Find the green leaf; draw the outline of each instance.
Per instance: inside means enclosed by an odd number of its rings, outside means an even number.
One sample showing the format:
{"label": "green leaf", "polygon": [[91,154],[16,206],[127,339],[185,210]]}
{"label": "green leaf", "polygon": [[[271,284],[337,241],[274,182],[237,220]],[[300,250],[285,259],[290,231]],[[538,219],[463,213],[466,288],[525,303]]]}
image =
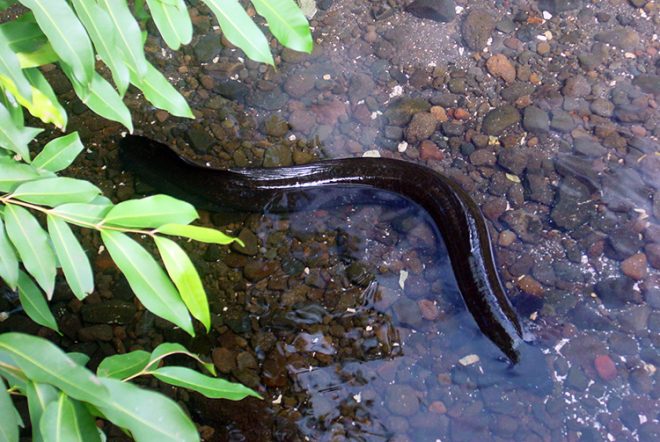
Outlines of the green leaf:
{"label": "green leaf", "polygon": [[149,311],[177,325],[194,337],[194,331],[190,317],[184,304],[176,289],[165,273],[155,260],[143,247],[126,235],[117,231],[103,230],[101,234],[103,242],[111,256],[128,281],[131,288],[142,303]]}
{"label": "green leaf", "polygon": [[8,332],[0,335],[0,352],[6,352],[33,382],[50,384],[59,389],[72,398],[98,405],[108,394],[107,390],[91,372],[85,368],[78,365],[54,344],[44,339],[21,333]]}
{"label": "green leaf", "polygon": [[12,116],[4,106],[0,106],[0,147],[7,149],[20,155],[26,162],[30,163],[30,156],[28,147],[28,143],[32,141],[43,129],[28,127],[19,127],[15,125]]}
{"label": "green leaf", "polygon": [[31,52],[18,52],[17,55],[20,65],[23,69],[30,68],[34,68],[59,61],[60,59],[48,42]]}
{"label": "green leaf", "polygon": [[94,55],[91,43],[84,28],[69,5],[65,0],[19,0],[23,5],[31,9],[40,28],[48,38],[54,50],[65,64],[70,66],[77,81],[86,86],[91,82],[94,71]]}
{"label": "green leaf", "polygon": [[78,352],[68,352],[67,355],[79,365],[85,367],[90,360],[90,357],[86,354]]}
{"label": "green leaf", "polygon": [[108,212],[102,224],[133,228],[156,228],[168,223],[175,223],[186,224],[196,219],[198,215],[194,207],[190,204],[166,195],[156,195],[135,200],[129,200],[116,205]]}
{"label": "green leaf", "polygon": [[42,293],[29,276],[21,271],[18,280],[18,289],[20,302],[27,315],[36,323],[60,333],[57,323]]}
{"label": "green leaf", "polygon": [[31,99],[29,100],[20,94],[14,83],[6,76],[0,74],[0,86],[19,103],[26,108],[34,116],[46,123],[54,123],[61,130],[66,122],[66,114],[60,114],[61,107],[57,101],[54,102],[40,90],[30,85],[31,91]]}
{"label": "green leaf", "polygon": [[48,43],[48,39],[39,27],[32,12],[27,12],[16,19],[0,24],[0,32],[5,38],[12,51],[16,53],[27,52],[31,52],[36,50],[41,46]]}
{"label": "green leaf", "polygon": [[65,66],[62,66],[63,70],[71,81],[77,95],[81,100],[85,104],[94,112],[107,119],[121,123],[132,133],[133,127],[130,112],[115,89],[103,77],[94,72],[91,82],[87,87],[77,82]]}
{"label": "green leaf", "polygon": [[33,442],[41,442],[45,439],[42,436],[39,424],[44,411],[51,402],[57,401],[58,397],[58,393],[56,389],[50,385],[26,381],[26,394],[28,402],[28,406],[32,428],[32,434]]}
{"label": "green leaf", "polygon": [[313,48],[313,41],[308,22],[303,13],[293,0],[251,0],[257,12],[267,20],[270,31],[283,46],[298,51],[311,53]]}
{"label": "green leaf", "polygon": [[[5,107],[11,116],[14,126],[19,127],[19,128],[24,126],[24,119],[23,108],[16,100],[11,94],[5,94],[0,93],[0,105]],[[0,155],[5,152],[0,151]]]}
{"label": "green leaf", "polygon": [[69,203],[87,203],[94,199],[102,191],[88,181],[65,177],[56,177],[30,181],[19,185],[12,193],[13,198],[36,204],[51,206],[56,206]]}
{"label": "green leaf", "polygon": [[5,442],[18,442],[19,438],[19,424],[20,424],[18,412],[14,406],[5,384],[2,378],[0,378],[0,441]]}
{"label": "green leaf", "polygon": [[140,28],[137,22],[131,13],[125,0],[98,0],[99,5],[108,13],[112,26],[112,32],[116,35],[115,48],[120,51],[127,66],[136,72],[139,78],[147,74],[147,62],[144,53]]}
{"label": "green leaf", "polygon": [[171,114],[176,116],[188,118],[195,118],[186,100],[168,81],[155,67],[148,63],[147,66],[147,73],[141,78],[136,75],[135,71],[131,70],[130,74],[131,78],[131,82],[143,92],[147,100],[156,107],[166,110]]}
{"label": "green leaf", "polygon": [[14,250],[7,237],[4,224],[0,218],[0,276],[12,290],[16,290],[18,284],[19,272],[19,264]]}
{"label": "green leaf", "polygon": [[55,172],[65,169],[70,165],[84,148],[77,131],[70,134],[54,139],[47,143],[43,149],[34,159],[32,165],[34,167]]}
{"label": "green leaf", "polygon": [[116,40],[118,36],[113,31],[113,26],[112,21],[108,13],[95,2],[86,0],[73,0],[72,2],[79,18],[85,27],[100,57],[110,70],[119,94],[123,96],[127,89],[129,84],[129,71],[116,48]]}
{"label": "green leaf", "polygon": [[82,300],[94,290],[94,283],[93,272],[87,256],[77,239],[65,221],[52,215],[48,215],[47,219],[48,229],[56,255],[60,263],[67,282],[72,291],[77,298]]}
{"label": "green leaf", "polygon": [[55,255],[50,244],[48,235],[41,227],[35,217],[24,208],[13,205],[7,205],[4,212],[5,218],[6,230],[10,239],[17,251],[27,271],[31,274],[46,293],[48,300],[52,297],[55,282],[56,266]]}
{"label": "green leaf", "polygon": [[236,242],[243,245],[242,241],[240,239],[229,236],[215,229],[205,227],[179,224],[166,224],[155,229],[159,233],[175,236],[185,237],[200,242],[217,244],[222,245],[227,245]]}
{"label": "green leaf", "polygon": [[178,354],[183,354],[195,360],[203,366],[208,371],[215,376],[216,374],[215,366],[211,363],[205,362],[197,355],[187,350],[183,345],[176,343],[162,343],[154,349],[150,356],[149,365],[154,365],[154,363],[159,362],[163,359],[171,355]]}
{"label": "green leaf", "polygon": [[32,92],[30,84],[24,75],[17,57],[14,51],[11,50],[7,38],[0,32],[0,74],[9,78],[16,87],[17,91],[28,100],[31,100],[32,96],[31,97]]}
{"label": "green leaf", "polygon": [[40,70],[36,68],[32,68],[23,70],[33,89],[34,96],[32,106],[29,110],[35,117],[39,118],[45,123],[52,123],[62,130],[66,128],[68,118],[65,110],[59,102],[52,88]]}
{"label": "green leaf", "polygon": [[40,177],[37,171],[29,165],[23,164],[16,161],[11,158],[0,158],[0,191],[5,192],[10,192],[16,188],[20,183],[36,179]]}
{"label": "green leaf", "polygon": [[208,332],[211,324],[209,307],[207,297],[201,280],[192,262],[183,249],[173,241],[163,237],[155,236],[154,239],[168,274],[176,286],[184,302],[191,314],[203,324]]}
{"label": "green leaf", "polygon": [[22,391],[25,391],[25,385],[27,380],[25,375],[10,356],[9,354],[0,351],[0,377],[4,377],[12,387],[17,388]]}
{"label": "green leaf", "polygon": [[137,350],[132,352],[124,354],[119,354],[107,357],[100,363],[97,369],[97,375],[101,377],[120,379],[125,379],[138,373],[146,367],[150,360],[150,354],[142,350]]}
{"label": "green leaf", "polygon": [[42,435],[46,442],[52,441],[57,442],[63,441],[70,442],[74,442],[101,441],[93,418],[85,408],[69,399],[67,395],[61,393],[57,401],[51,402],[44,411],[39,426]]}
{"label": "green leaf", "polygon": [[84,227],[90,227],[90,225],[95,225],[101,222],[112,206],[111,204],[93,204],[93,202],[86,204],[76,203],[60,205],[54,208],[51,213],[56,214],[69,223],[75,224]]}
{"label": "green leaf", "polygon": [[192,23],[184,0],[147,0],[153,19],[167,45],[174,50],[178,50],[181,44],[187,44],[191,41],[193,32]]}
{"label": "green leaf", "polygon": [[154,376],[163,382],[180,387],[196,391],[207,397],[217,399],[240,400],[248,396],[255,397],[261,399],[261,396],[251,389],[240,384],[231,382],[221,379],[207,376],[185,367],[167,366],[149,372]]}
{"label": "green leaf", "polygon": [[199,442],[199,435],[193,423],[176,403],[162,394],[142,389],[131,383],[125,383],[115,379],[105,378],[99,378],[109,392],[104,401],[104,405],[98,407],[107,419],[120,427],[127,429],[135,440],[139,442]]}
{"label": "green leaf", "polygon": [[274,65],[274,63],[266,37],[252,20],[237,0],[203,0],[215,15],[220,25],[225,36],[230,42],[243,50],[246,54],[252,60]]}

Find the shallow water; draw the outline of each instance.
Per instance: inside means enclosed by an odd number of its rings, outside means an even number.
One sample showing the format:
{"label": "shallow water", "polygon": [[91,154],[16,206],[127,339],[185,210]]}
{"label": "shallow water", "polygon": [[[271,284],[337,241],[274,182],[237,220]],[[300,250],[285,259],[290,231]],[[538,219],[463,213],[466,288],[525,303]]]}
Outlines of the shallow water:
{"label": "shallow water", "polygon": [[[658,16],[657,1],[545,2],[575,7],[547,15],[535,0],[455,2],[464,9],[451,24],[421,20],[397,9],[386,19],[374,20],[371,9],[386,3],[336,0],[314,18],[316,51],[307,57],[277,48],[277,71],[245,60],[238,50],[220,47],[218,31],[200,5],[193,8],[197,36],[191,49],[169,52],[156,37],[148,40],[149,57],[186,95],[196,113],[196,121],[184,121],[153,110],[130,94],[137,131],[174,146],[196,161],[222,167],[302,164],[316,159],[376,155],[420,162],[455,179],[474,197],[489,221],[500,273],[526,328],[546,357],[543,366],[552,373],[553,389],[547,396],[529,388],[541,370],[524,365],[516,377],[499,360],[499,351],[483,337],[462,305],[441,239],[424,214],[402,200],[383,206],[324,207],[328,193],[313,194],[303,211],[281,215],[277,200],[262,214],[203,214],[202,222],[252,239],[250,251],[199,246],[190,251],[203,274],[215,316],[214,334],[191,341],[146,313],[113,328],[113,341],[105,342],[85,338],[93,326],[63,292],[55,300],[66,332],[60,343],[90,354],[94,359],[131,348],[151,348],[164,339],[177,339],[213,359],[224,376],[259,389],[266,401],[220,402],[166,390],[186,404],[209,440],[525,440],[659,440],[660,384],[658,371],[660,336],[660,150],[658,146]],[[92,116],[67,92],[72,123],[90,149],[75,167],[119,200],[151,190],[120,169],[113,142],[122,128]],[[124,284],[101,254],[96,257],[98,289],[92,301],[132,302]],[[480,51],[467,48],[461,27],[470,11],[483,6],[496,23]],[[487,116],[494,109],[520,118],[497,134]],[[513,66],[487,66],[491,54],[504,54]],[[0,327],[30,328],[13,317]],[[98,250],[98,238],[86,237],[89,250]],[[430,134],[428,113],[436,119]]]}

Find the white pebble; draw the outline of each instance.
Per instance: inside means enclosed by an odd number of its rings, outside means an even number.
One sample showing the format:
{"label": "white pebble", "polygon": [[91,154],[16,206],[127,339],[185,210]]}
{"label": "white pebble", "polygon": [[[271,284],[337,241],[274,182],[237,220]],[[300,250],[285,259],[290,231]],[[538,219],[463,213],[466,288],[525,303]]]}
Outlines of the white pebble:
{"label": "white pebble", "polygon": [[364,152],[362,156],[365,157],[377,158],[381,157],[379,151],[374,149],[375,150],[369,150],[365,152]]}
{"label": "white pebble", "polygon": [[398,144],[397,148],[398,152],[402,153],[405,152],[408,146],[408,144],[406,141],[402,141],[402,142]]}
{"label": "white pebble", "polygon": [[545,20],[549,20],[553,17],[551,13],[547,11],[543,11],[543,17]]}
{"label": "white pebble", "polygon": [[474,354],[471,354],[459,359],[459,363],[464,366],[468,366],[473,364],[479,361],[480,359],[478,355]]}

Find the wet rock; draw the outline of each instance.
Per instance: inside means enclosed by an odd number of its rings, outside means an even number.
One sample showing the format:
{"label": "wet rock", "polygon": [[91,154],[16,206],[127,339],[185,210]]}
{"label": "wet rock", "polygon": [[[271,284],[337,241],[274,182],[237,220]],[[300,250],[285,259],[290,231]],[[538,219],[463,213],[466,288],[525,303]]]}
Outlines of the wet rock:
{"label": "wet rock", "polygon": [[277,115],[273,115],[265,120],[264,125],[264,131],[266,135],[271,136],[277,138],[281,138],[285,136],[289,129],[289,125],[286,120],[281,117]]}
{"label": "wet rock", "polygon": [[212,33],[205,34],[196,43],[193,48],[193,50],[198,61],[203,63],[211,61],[215,56],[219,55],[222,48],[220,36]]}
{"label": "wet rock", "polygon": [[490,57],[486,62],[486,67],[489,73],[495,77],[499,77],[508,83],[512,83],[516,78],[516,70],[513,64],[505,55],[501,54],[497,54]]}
{"label": "wet rock", "polygon": [[646,255],[643,253],[640,253],[633,255],[626,259],[621,263],[621,268],[623,273],[634,280],[641,280],[646,276],[648,271]]}
{"label": "wet rock", "polygon": [[530,95],[534,92],[535,88],[532,84],[524,82],[519,81],[512,84],[503,89],[500,94],[503,99],[510,103],[514,103],[516,101],[520,98],[525,96]]}
{"label": "wet rock", "polygon": [[437,126],[437,122],[435,118],[431,113],[425,112],[421,112],[414,115],[405,132],[406,140],[410,143],[414,143],[431,137],[435,131]]}
{"label": "wet rock", "polygon": [[278,265],[276,262],[268,261],[253,261],[246,264],[243,270],[243,273],[246,279],[252,282],[255,282],[263,279],[269,276],[274,273],[277,269]]}
{"label": "wet rock", "polygon": [[617,374],[616,366],[613,360],[607,355],[600,355],[595,358],[594,363],[595,368],[598,374],[602,380],[606,381],[610,381],[616,378]]}
{"label": "wet rock", "polygon": [[546,10],[554,14],[558,13],[577,9],[582,6],[582,0],[539,0],[539,6],[542,10]]}
{"label": "wet rock", "polygon": [[111,326],[106,324],[99,324],[91,326],[82,328],[78,331],[79,339],[84,342],[103,341],[111,341],[114,336],[113,331]]}
{"label": "wet rock", "polygon": [[643,246],[643,240],[639,234],[626,227],[622,227],[611,231],[608,237],[607,244],[606,255],[611,258],[619,260],[623,260],[637,252]]}
{"label": "wet rock", "polygon": [[386,400],[386,407],[394,414],[407,417],[416,414],[419,409],[419,399],[416,391],[411,387],[407,385],[393,384],[388,386],[385,392]]}
{"label": "wet rock", "polygon": [[564,86],[562,90],[563,95],[569,97],[575,98],[576,97],[583,97],[588,96],[591,92],[591,86],[588,81],[585,77],[580,75],[575,75],[577,76],[572,76],[567,79]]}
{"label": "wet rock", "polygon": [[552,117],[550,125],[551,128],[560,132],[567,133],[572,131],[577,125],[577,124],[572,115],[560,109],[552,110]]}
{"label": "wet rock", "polygon": [[575,390],[580,391],[585,391],[589,384],[589,380],[580,367],[574,364],[569,370],[565,382],[567,386]]}
{"label": "wet rock", "polygon": [[415,114],[430,111],[431,105],[427,100],[420,98],[401,98],[392,103],[385,112],[385,116],[391,125],[398,126],[403,126],[407,124]]}
{"label": "wet rock", "polygon": [[355,261],[349,265],[346,269],[346,275],[351,283],[360,286],[367,286],[374,278],[373,274],[366,265],[360,262]]}
{"label": "wet rock", "polygon": [[98,304],[84,304],[81,310],[82,317],[85,322],[100,324],[126,324],[131,322],[136,312],[135,306],[131,303],[118,300],[108,300]]}
{"label": "wet rock", "polygon": [[437,305],[433,301],[426,299],[422,299],[418,301],[419,309],[423,318],[427,320],[432,321],[436,320],[440,315]]}
{"label": "wet rock", "polygon": [[309,92],[313,90],[316,82],[315,76],[307,73],[298,73],[289,76],[284,84],[284,91],[292,97],[295,98],[301,98]]}
{"label": "wet rock", "polygon": [[213,91],[222,96],[230,100],[242,102],[247,96],[249,92],[248,86],[243,83],[239,81],[227,79],[223,79],[214,83]]}
{"label": "wet rock", "polygon": [[644,92],[655,95],[660,95],[660,76],[656,75],[639,75],[633,79],[632,83],[637,86],[641,88]]}
{"label": "wet rock", "polygon": [[574,324],[582,329],[605,330],[610,330],[612,327],[612,320],[605,316],[600,310],[589,304],[579,303],[570,313]]}
{"label": "wet rock", "polygon": [[598,98],[591,103],[590,107],[591,111],[597,115],[608,118],[614,114],[614,104],[608,100],[600,98]]}
{"label": "wet rock", "polygon": [[564,229],[571,230],[586,223],[591,217],[593,213],[593,203],[590,199],[590,192],[586,185],[575,179],[570,177],[563,179],[560,183],[556,201],[551,213],[551,219],[557,226]]}
{"label": "wet rock", "polygon": [[444,159],[444,154],[442,150],[433,142],[429,140],[425,140],[420,143],[420,149],[419,147],[420,155],[420,159],[424,161],[431,160],[440,160]]}
{"label": "wet rock", "polygon": [[660,243],[650,243],[645,246],[646,255],[651,266],[656,269],[660,269]]}
{"label": "wet rock", "polygon": [[634,292],[633,287],[635,281],[626,276],[621,276],[623,277],[612,278],[601,280],[594,286],[594,290],[605,306],[609,308],[615,308],[620,307],[630,302],[634,302],[638,301],[639,295]]}
{"label": "wet rock", "polygon": [[478,8],[471,10],[463,22],[461,29],[463,39],[469,49],[476,51],[480,51],[486,46],[487,42],[496,26],[496,22],[493,14],[485,9]]}
{"label": "wet rock", "polygon": [[310,135],[316,124],[316,117],[314,113],[304,109],[300,109],[293,111],[289,117],[289,122],[293,130],[300,132],[307,135]]}
{"label": "wet rock", "polygon": [[587,137],[582,137],[580,138],[576,138],[574,142],[574,149],[576,153],[583,155],[590,158],[595,158],[603,156],[607,153],[607,149],[604,147],[597,141]]}
{"label": "wet rock", "polygon": [[488,149],[476,149],[470,156],[470,162],[476,166],[493,166],[496,162],[496,158],[495,154],[492,150]]}
{"label": "wet rock", "polygon": [[539,297],[543,296],[544,289],[541,283],[540,283],[530,275],[526,275],[521,278],[517,280],[517,284],[520,289],[524,292],[535,297]]}
{"label": "wet rock", "polygon": [[520,176],[526,168],[528,160],[528,156],[524,152],[519,149],[514,148],[512,149],[501,149],[498,155],[497,162],[502,168],[515,175]]}
{"label": "wet rock", "polygon": [[288,100],[287,95],[283,93],[279,88],[272,89],[274,90],[263,91],[259,89],[255,90],[249,97],[249,101],[250,105],[267,110],[272,111],[280,110],[285,107]]}
{"label": "wet rock", "polygon": [[415,0],[406,7],[406,11],[411,13],[417,17],[442,22],[451,22],[456,16],[455,10],[456,6],[454,0]]}
{"label": "wet rock", "polygon": [[348,93],[351,102],[355,103],[365,98],[371,94],[374,88],[375,84],[370,75],[363,74],[359,73],[354,75],[351,78]]}
{"label": "wet rock", "polygon": [[600,42],[610,44],[610,45],[626,51],[630,51],[636,49],[640,44],[640,37],[637,31],[631,28],[625,27],[620,27],[620,28],[610,31],[599,33],[594,36],[595,40]]}
{"label": "wet rock", "polygon": [[502,219],[523,241],[531,243],[536,243],[540,240],[538,236],[542,229],[542,223],[537,215],[529,213],[522,209],[506,211],[502,218]]}
{"label": "wet rock", "polygon": [[587,182],[590,190],[600,189],[600,184],[598,174],[593,169],[591,160],[572,155],[560,155],[555,161],[555,166],[558,173],[563,176],[568,178],[572,178]]}
{"label": "wet rock", "polygon": [[243,228],[239,233],[238,238],[245,244],[242,247],[238,242],[233,242],[231,246],[232,250],[249,256],[253,256],[258,253],[259,241],[257,237],[251,230],[247,228]]}
{"label": "wet rock", "polygon": [[276,145],[268,148],[265,152],[263,164],[264,167],[273,167],[290,166],[292,163],[292,154],[291,150],[288,146],[280,145]]}
{"label": "wet rock", "polygon": [[630,333],[639,333],[647,330],[648,326],[648,321],[651,311],[650,307],[646,305],[637,305],[628,307],[617,315],[617,318],[622,327],[623,331]]}
{"label": "wet rock", "polygon": [[555,191],[550,185],[547,179],[542,174],[530,174],[528,173],[525,178],[524,182],[525,188],[525,194],[530,200],[539,202],[546,205],[550,206],[555,198]]}
{"label": "wet rock", "polygon": [[420,308],[416,302],[406,297],[401,297],[392,307],[398,321],[402,324],[413,328],[417,328],[421,326],[423,321],[423,318],[420,311]]}
{"label": "wet rock", "polygon": [[191,128],[187,133],[187,137],[189,142],[191,146],[197,153],[202,154],[206,154],[215,142],[215,138],[205,130],[201,128]]}
{"label": "wet rock", "polygon": [[251,353],[247,351],[243,351],[238,354],[236,358],[237,369],[242,371],[243,370],[253,370],[258,368],[258,364],[255,358]]}
{"label": "wet rock", "polygon": [[550,123],[549,117],[547,113],[541,109],[535,106],[527,106],[524,111],[523,121],[523,125],[525,129],[531,132],[538,133],[546,133],[549,131]]}
{"label": "wet rock", "polygon": [[483,121],[483,132],[489,135],[499,135],[508,128],[520,122],[521,117],[519,111],[513,106],[509,105],[505,105],[498,108],[491,110],[486,116]]}
{"label": "wet rock", "polygon": [[236,369],[236,361],[234,352],[226,348],[215,348],[212,353],[212,360],[215,366],[220,373],[227,374],[231,373],[232,371]]}

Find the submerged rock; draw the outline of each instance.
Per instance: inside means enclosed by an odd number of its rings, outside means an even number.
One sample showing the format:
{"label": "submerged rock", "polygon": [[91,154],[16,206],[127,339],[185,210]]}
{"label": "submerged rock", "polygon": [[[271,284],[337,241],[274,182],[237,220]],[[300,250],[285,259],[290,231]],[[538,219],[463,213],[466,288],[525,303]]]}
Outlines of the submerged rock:
{"label": "submerged rock", "polygon": [[461,28],[464,41],[469,48],[475,51],[481,51],[486,45],[490,37],[496,26],[496,22],[493,14],[484,9],[473,9],[468,15],[464,21]]}
{"label": "submerged rock", "polygon": [[415,0],[405,8],[407,12],[409,12],[419,18],[428,19],[440,22],[450,22],[456,17],[455,4],[453,0]]}

